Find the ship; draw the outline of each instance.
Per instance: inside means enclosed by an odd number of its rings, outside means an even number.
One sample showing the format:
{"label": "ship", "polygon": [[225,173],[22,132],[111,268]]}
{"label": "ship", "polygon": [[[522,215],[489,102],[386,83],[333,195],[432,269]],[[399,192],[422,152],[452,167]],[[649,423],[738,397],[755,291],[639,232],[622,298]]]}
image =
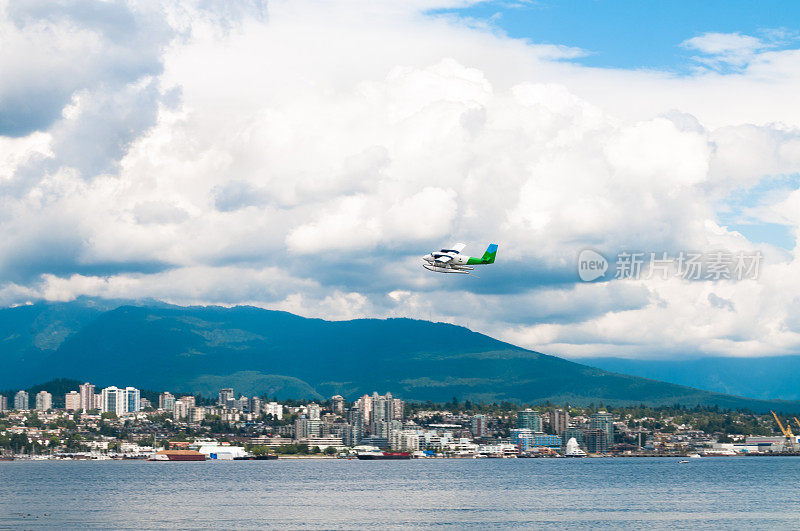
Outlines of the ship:
{"label": "ship", "polygon": [[575,458],[586,457],[586,452],[581,449],[575,437],[571,437],[566,444],[565,457],[570,457]]}
{"label": "ship", "polygon": [[207,457],[205,454],[192,450],[163,450],[156,453],[147,460],[152,461],[205,461]]}
{"label": "ship", "polygon": [[376,447],[371,447],[363,446],[357,448],[357,458],[360,460],[400,460],[411,459],[412,455],[408,452],[389,452],[383,451]]}

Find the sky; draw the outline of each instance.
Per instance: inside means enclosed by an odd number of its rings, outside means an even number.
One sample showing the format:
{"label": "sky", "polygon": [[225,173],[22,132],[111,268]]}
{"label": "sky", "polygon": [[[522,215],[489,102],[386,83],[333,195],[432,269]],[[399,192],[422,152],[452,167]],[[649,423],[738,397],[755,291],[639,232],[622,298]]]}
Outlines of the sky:
{"label": "sky", "polygon": [[[571,2],[471,2],[467,0],[210,2],[0,1],[0,306],[82,297],[153,298],[177,304],[247,304],[328,319],[407,317],[455,323],[537,351],[577,359],[603,355],[653,359],[707,356],[767,356],[800,353],[800,105],[800,7],[794,2],[666,2],[583,0]],[[458,241],[467,244],[465,252],[479,257],[490,242],[500,244],[496,263],[470,275],[439,275],[422,269],[420,256]],[[585,255],[607,261],[603,274],[587,282],[578,265]],[[688,275],[683,257],[699,257],[702,275]],[[641,257],[640,274],[631,274],[629,256]]]}

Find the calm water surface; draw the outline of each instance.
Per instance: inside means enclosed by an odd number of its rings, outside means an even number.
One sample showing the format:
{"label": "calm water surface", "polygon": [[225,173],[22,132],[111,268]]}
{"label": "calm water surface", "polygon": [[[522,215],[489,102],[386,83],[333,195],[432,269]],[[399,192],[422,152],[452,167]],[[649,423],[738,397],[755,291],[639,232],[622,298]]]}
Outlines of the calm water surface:
{"label": "calm water surface", "polygon": [[310,460],[168,463],[132,461],[0,462],[0,529],[11,528],[322,528],[326,529],[401,528],[614,528],[787,529],[800,527],[800,458],[704,458],[681,464],[673,458],[600,459],[416,460],[401,462]]}

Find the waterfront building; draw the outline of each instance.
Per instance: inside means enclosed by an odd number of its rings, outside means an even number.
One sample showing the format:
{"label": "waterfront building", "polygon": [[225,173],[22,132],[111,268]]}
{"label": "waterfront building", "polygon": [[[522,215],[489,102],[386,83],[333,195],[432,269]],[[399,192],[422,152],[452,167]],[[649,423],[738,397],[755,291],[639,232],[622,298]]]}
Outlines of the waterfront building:
{"label": "waterfront building", "polygon": [[29,394],[25,391],[21,391],[16,392],[14,399],[14,409],[19,410],[29,410]]}
{"label": "waterfront building", "polygon": [[488,436],[487,423],[487,419],[486,415],[481,414],[477,414],[472,417],[471,424],[471,432],[473,436],[479,438]]}
{"label": "waterfront building", "polygon": [[338,414],[342,414],[344,410],[344,398],[340,395],[334,395],[331,399],[331,405],[333,413]]}
{"label": "waterfront building", "polygon": [[528,408],[517,413],[517,429],[527,429],[536,432],[542,432],[541,417],[539,411]]}
{"label": "waterfront building", "polygon": [[312,402],[312,403],[308,404],[307,408],[308,414],[308,419],[313,420],[320,420],[320,415],[321,409],[318,404]]}
{"label": "waterfront building", "polygon": [[272,415],[276,420],[282,420],[283,414],[283,406],[276,402],[270,402],[265,405],[264,409],[264,413],[268,415]]}
{"label": "waterfront building", "polygon": [[570,439],[574,438],[579,445],[579,446],[584,446],[584,434],[582,430],[576,427],[569,427],[561,433],[562,441],[567,441]]}
{"label": "waterfront building", "polygon": [[167,411],[173,411],[176,398],[169,392],[164,392],[159,395],[159,409]]}
{"label": "waterfront building", "polygon": [[319,437],[321,433],[322,422],[318,419],[301,418],[295,421],[295,438],[299,439],[313,437]]}
{"label": "waterfront building", "polygon": [[8,398],[4,395],[0,395],[0,413],[6,412],[8,409]]}
{"label": "waterfront building", "polygon": [[606,434],[607,441],[609,446],[614,444],[614,428],[612,415],[604,411],[601,411],[590,415],[590,430],[603,430]]}
{"label": "waterfront building", "polygon": [[65,409],[68,411],[77,411],[81,410],[81,394],[76,391],[71,391],[65,395]]}
{"label": "waterfront building", "polygon": [[231,388],[224,388],[219,391],[217,404],[223,408],[231,409],[235,409],[233,403],[235,399],[234,390]]}
{"label": "waterfront building", "polygon": [[570,419],[568,411],[557,409],[549,412],[549,422],[553,433],[561,435],[569,426],[569,421]]}
{"label": "waterfront building", "polygon": [[36,410],[39,411],[47,411],[52,409],[52,394],[43,390],[36,394],[35,400]]}
{"label": "waterfront building", "polygon": [[94,395],[92,407],[89,409],[92,409],[100,411],[102,408],[102,395],[103,394],[99,393]]}
{"label": "waterfront building", "polygon": [[414,452],[420,449],[420,438],[418,432],[414,430],[396,430],[391,432],[390,439],[390,448],[394,451],[399,451]]}
{"label": "waterfront building", "polygon": [[87,382],[79,386],[80,402],[80,410],[87,411],[93,409],[98,409],[95,403],[95,386]]}
{"label": "waterfront building", "polygon": [[608,453],[609,449],[609,442],[607,432],[602,429],[591,429],[585,432],[585,445],[589,453]]}
{"label": "waterfront building", "polygon": [[560,436],[546,434],[528,429],[521,428],[511,430],[511,443],[517,447],[520,452],[525,452],[537,448],[560,448],[562,440]]}

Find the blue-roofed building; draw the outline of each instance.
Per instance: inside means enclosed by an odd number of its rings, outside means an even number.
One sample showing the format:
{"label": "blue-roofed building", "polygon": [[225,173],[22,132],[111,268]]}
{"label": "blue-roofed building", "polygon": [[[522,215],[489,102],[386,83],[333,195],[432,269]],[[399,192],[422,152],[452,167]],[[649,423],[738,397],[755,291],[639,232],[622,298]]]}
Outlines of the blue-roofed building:
{"label": "blue-roofed building", "polygon": [[547,434],[523,428],[524,429],[511,429],[511,443],[517,446],[519,452],[526,452],[538,448],[543,448],[560,449],[562,440],[560,436]]}

